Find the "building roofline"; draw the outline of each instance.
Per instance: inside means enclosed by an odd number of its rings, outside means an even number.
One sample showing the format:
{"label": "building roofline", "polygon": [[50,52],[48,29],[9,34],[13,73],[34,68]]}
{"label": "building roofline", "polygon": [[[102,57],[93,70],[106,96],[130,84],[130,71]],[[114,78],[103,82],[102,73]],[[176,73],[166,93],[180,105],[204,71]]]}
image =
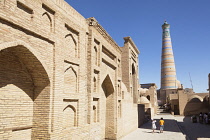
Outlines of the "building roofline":
{"label": "building roofline", "polygon": [[144,85],[148,85],[157,87],[158,86],[154,83],[148,83],[144,84],[139,84],[143,86]]}
{"label": "building roofline", "polygon": [[112,38],[106,31],[98,22],[94,17],[89,17],[91,18],[87,18],[87,23],[88,21],[89,26],[93,26],[107,41],[108,42],[114,46],[119,52],[122,52],[119,46]]}
{"label": "building roofline", "polygon": [[130,43],[138,55],[140,52],[135,44],[130,36],[127,37],[122,38],[125,40],[124,44],[128,42]]}

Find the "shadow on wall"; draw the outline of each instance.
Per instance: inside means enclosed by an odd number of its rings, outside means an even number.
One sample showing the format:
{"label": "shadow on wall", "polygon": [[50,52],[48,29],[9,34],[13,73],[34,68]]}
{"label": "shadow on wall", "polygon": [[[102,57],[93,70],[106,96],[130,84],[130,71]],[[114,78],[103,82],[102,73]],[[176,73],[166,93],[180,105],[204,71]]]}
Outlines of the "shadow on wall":
{"label": "shadow on wall", "polygon": [[210,138],[210,134],[209,132],[210,128],[210,124],[193,123],[192,122],[190,117],[188,116],[189,117],[184,117],[183,122],[178,122],[178,124],[180,128],[185,135],[187,135],[187,140],[197,140],[199,138]]}
{"label": "shadow on wall", "polygon": [[[49,78],[42,64],[36,57],[36,56],[25,47],[20,45],[18,46],[10,47],[6,49],[0,51],[0,100],[3,101],[2,107],[5,112],[2,116],[0,113],[0,122],[8,122],[3,124],[3,129],[8,136],[14,139],[21,139],[17,136],[26,135],[29,137],[25,139],[39,139],[41,135],[49,139],[49,127],[48,125],[49,121],[50,87],[50,83]],[[8,133],[10,129],[13,133]],[[4,132],[0,137],[4,135]]]}
{"label": "shadow on wall", "polygon": [[1,68],[0,66],[1,75],[0,88],[10,84],[12,84],[18,87],[26,93],[31,99],[31,100],[35,101],[39,95],[44,89],[50,85],[49,77],[48,76],[45,70],[42,65],[39,61],[28,49],[23,46],[14,46],[16,47],[12,47],[0,51],[0,60]]}

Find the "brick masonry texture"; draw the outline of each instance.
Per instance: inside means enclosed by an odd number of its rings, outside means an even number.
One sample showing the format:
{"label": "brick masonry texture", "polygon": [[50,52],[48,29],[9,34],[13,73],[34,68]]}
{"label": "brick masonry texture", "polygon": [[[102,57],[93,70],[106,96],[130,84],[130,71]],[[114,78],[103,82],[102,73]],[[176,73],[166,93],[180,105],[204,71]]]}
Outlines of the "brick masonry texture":
{"label": "brick masonry texture", "polygon": [[95,18],[90,18],[86,19],[63,0],[0,0],[0,109],[0,139],[11,140],[15,139],[22,140],[34,139],[69,140],[81,139],[85,140],[118,139],[135,130],[138,126],[138,90],[139,92],[138,59],[139,51],[130,37],[124,37],[125,42],[123,47],[119,47]]}

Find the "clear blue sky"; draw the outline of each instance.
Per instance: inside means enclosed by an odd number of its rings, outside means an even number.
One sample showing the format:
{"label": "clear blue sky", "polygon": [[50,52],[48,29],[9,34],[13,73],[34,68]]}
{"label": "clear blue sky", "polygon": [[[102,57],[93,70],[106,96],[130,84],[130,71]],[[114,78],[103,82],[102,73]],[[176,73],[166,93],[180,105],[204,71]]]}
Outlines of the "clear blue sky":
{"label": "clear blue sky", "polygon": [[82,15],[86,18],[95,17],[97,20],[118,44],[119,46],[123,46],[123,37],[130,36],[133,40],[140,51],[139,61],[140,73],[140,83],[156,83],[160,89],[161,52],[162,43],[161,45],[162,30],[161,26],[165,19],[171,26],[171,30],[172,43],[177,73],[177,79],[182,83],[185,88],[191,88],[189,73],[190,72],[191,77],[195,93],[196,92],[207,92],[208,84],[208,73],[210,73],[210,0],[65,0]]}

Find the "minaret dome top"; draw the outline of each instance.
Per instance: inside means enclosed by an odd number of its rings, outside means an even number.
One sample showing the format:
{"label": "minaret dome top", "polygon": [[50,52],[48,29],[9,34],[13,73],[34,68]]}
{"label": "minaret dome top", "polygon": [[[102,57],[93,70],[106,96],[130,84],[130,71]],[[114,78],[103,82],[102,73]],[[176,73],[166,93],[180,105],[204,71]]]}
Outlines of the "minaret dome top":
{"label": "minaret dome top", "polygon": [[165,28],[170,28],[170,23],[169,25],[165,19],[163,26],[162,24],[162,28],[164,29]]}
{"label": "minaret dome top", "polygon": [[166,20],[165,19],[164,24],[168,24]]}

